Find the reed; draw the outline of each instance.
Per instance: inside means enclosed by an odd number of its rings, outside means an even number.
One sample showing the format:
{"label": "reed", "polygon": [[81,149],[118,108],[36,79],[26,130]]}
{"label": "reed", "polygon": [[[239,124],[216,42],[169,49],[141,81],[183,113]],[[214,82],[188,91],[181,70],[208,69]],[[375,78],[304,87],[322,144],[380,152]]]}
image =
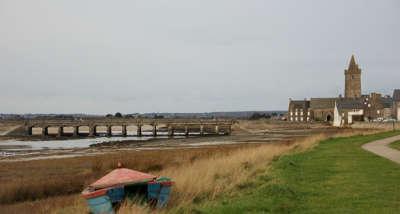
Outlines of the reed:
{"label": "reed", "polygon": [[[215,154],[226,155],[246,145],[231,145],[206,148],[165,150],[149,151],[125,151],[109,154],[95,156],[58,159],[15,162],[0,162],[0,181],[1,185],[0,192],[0,204],[9,204],[24,201],[29,201],[56,196],[68,195],[79,193],[84,187],[113,169],[115,169],[118,162],[122,162],[125,167],[146,172],[156,172],[168,167],[178,166],[182,164],[189,163],[201,159],[205,159]],[[253,147],[258,145],[249,145]]]}
{"label": "reed", "polygon": [[[25,162],[5,163],[0,163],[0,181],[3,185],[0,189],[0,201],[4,206],[0,205],[0,209],[11,207],[29,208],[32,204],[46,210],[52,210],[57,213],[63,210],[73,210],[74,213],[87,212],[87,206],[78,193],[88,184],[115,167],[118,161],[122,162],[125,167],[160,175],[172,177],[175,182],[169,206],[164,212],[173,212],[179,209],[190,209],[191,204],[214,199],[222,194],[233,192],[251,184],[253,178],[265,172],[272,161],[284,154],[308,150],[326,138],[371,134],[378,131],[353,130],[349,129],[337,134],[318,134],[292,142],[271,144],[262,144],[222,146],[213,148],[184,149],[153,151],[128,151],[90,157],[71,158],[51,160],[41,160]],[[120,209],[120,213],[130,213],[139,210],[147,213],[148,208],[130,204],[125,204]],[[59,202],[56,198],[66,198],[63,202]]]}

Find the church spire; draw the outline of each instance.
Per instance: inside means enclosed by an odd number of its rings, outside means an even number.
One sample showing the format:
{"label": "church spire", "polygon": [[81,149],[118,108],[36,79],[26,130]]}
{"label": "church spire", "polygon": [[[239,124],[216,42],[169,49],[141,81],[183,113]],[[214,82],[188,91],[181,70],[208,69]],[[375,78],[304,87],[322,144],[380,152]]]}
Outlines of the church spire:
{"label": "church spire", "polygon": [[361,70],[357,64],[356,63],[354,55],[352,55],[350,61],[348,69],[345,70],[345,97],[348,98],[360,98],[361,96]]}
{"label": "church spire", "polygon": [[349,65],[349,71],[351,69],[358,68],[358,65],[356,64],[354,55],[354,53],[351,57]]}

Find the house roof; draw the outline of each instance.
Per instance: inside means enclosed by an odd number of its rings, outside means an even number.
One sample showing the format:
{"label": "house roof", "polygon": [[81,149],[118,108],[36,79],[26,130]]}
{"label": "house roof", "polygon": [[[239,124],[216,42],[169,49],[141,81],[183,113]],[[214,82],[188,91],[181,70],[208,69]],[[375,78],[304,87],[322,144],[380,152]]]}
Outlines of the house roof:
{"label": "house roof", "polygon": [[335,106],[335,102],[340,98],[311,98],[310,103],[310,108],[315,109],[323,109],[334,108]]}
{"label": "house roof", "polygon": [[393,100],[397,102],[398,101],[400,101],[400,89],[395,89],[393,95]]}
{"label": "house roof", "polygon": [[306,100],[292,100],[291,99],[290,104],[292,107],[293,108],[298,108],[305,109],[309,108],[310,104],[310,102]]}
{"label": "house roof", "polygon": [[364,107],[363,100],[361,99],[340,99],[336,101],[338,102],[337,103],[338,109],[342,110],[343,109],[363,109]]}
{"label": "house roof", "polygon": [[383,108],[392,108],[393,104],[393,98],[389,97],[382,97],[381,100],[381,102],[383,106]]}

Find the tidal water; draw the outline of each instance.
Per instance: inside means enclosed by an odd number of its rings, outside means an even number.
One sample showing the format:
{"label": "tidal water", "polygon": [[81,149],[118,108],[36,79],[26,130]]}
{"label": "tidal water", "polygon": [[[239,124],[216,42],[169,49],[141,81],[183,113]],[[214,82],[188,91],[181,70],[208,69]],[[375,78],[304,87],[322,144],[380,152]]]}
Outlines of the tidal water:
{"label": "tidal water", "polygon": [[[87,148],[93,144],[97,144],[105,142],[109,142],[128,141],[126,140],[135,141],[144,141],[154,139],[164,139],[168,138],[167,133],[158,133],[158,136],[154,137],[155,136],[150,136],[150,132],[147,137],[145,132],[144,136],[140,137],[136,136],[130,136],[124,137],[120,136],[104,137],[89,138],[75,139],[53,140],[10,140],[0,141],[0,151],[13,151],[40,150],[70,149],[79,148]],[[183,138],[183,135],[176,135],[172,138]]]}

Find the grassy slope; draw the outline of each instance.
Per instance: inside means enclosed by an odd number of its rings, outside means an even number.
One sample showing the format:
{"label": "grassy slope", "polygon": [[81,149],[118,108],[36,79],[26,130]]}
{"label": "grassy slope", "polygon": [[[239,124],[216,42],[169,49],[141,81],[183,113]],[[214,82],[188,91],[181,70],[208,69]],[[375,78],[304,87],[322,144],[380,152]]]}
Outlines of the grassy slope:
{"label": "grassy slope", "polygon": [[397,149],[400,150],[400,141],[399,141],[389,144],[391,148]]}
{"label": "grassy slope", "polygon": [[389,132],[370,136],[359,136],[347,138],[340,138],[323,141],[318,147],[308,152],[284,156],[274,163],[268,174],[258,177],[256,183],[234,197],[221,198],[216,202],[201,205],[195,209],[201,213],[334,213],[397,213],[400,209],[400,166],[392,162],[362,150],[360,146],[365,143],[373,140],[390,136],[400,133]]}

